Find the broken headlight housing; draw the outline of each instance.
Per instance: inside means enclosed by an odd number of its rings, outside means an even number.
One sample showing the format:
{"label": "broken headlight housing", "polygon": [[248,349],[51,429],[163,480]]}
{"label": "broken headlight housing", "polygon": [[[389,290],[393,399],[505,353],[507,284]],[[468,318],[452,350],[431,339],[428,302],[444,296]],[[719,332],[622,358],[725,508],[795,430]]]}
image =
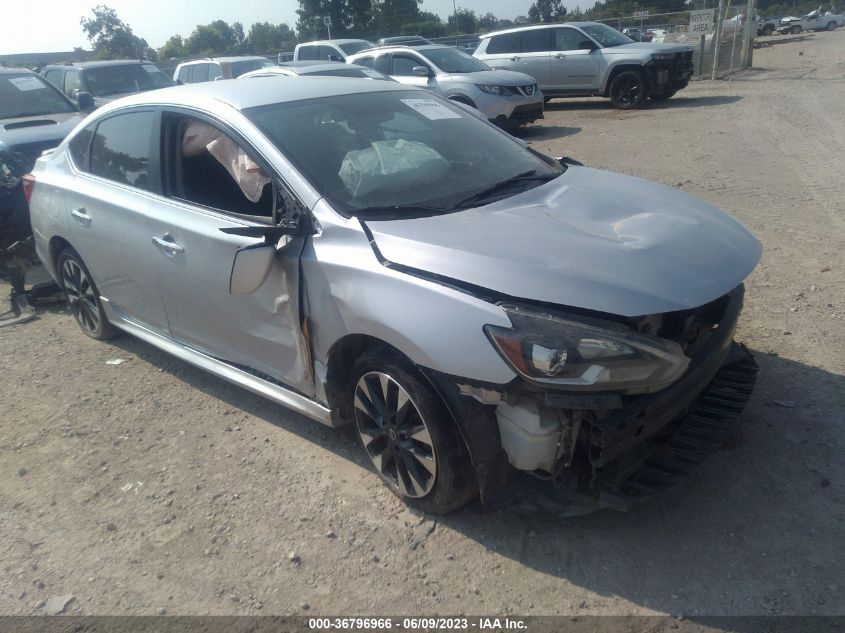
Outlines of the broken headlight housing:
{"label": "broken headlight housing", "polygon": [[666,387],[683,375],[690,361],[677,342],[638,333],[618,324],[568,315],[557,315],[511,304],[500,304],[511,320],[513,328],[488,325],[484,328],[486,334],[507,363],[520,375],[530,381],[576,390],[603,391],[619,391],[629,394],[654,392]]}

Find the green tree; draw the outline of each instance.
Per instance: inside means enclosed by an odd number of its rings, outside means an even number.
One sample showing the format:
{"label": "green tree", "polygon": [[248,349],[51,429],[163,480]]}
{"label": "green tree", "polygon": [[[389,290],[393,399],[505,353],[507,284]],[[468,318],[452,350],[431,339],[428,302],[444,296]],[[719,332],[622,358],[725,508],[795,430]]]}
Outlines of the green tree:
{"label": "green tree", "polygon": [[95,59],[104,59],[150,58],[155,56],[155,51],[151,49],[145,40],[134,35],[130,26],[119,19],[115,10],[103,5],[98,5],[92,9],[92,16],[83,16],[80,20],[80,24],[93,49]]}
{"label": "green tree", "polygon": [[[217,20],[207,25],[198,25],[184,43],[184,54],[190,56],[214,56],[238,53],[240,48],[235,29],[223,20]],[[243,31],[242,26],[240,30],[242,35]]]}
{"label": "green tree", "polygon": [[332,37],[339,37],[362,32],[370,27],[373,13],[373,5],[372,0],[299,0],[297,31],[300,39],[307,39],[326,38],[328,31],[324,23],[324,18],[329,17],[331,21],[331,29]]}
{"label": "green tree", "polygon": [[168,39],[165,43],[159,50],[159,57],[162,59],[168,59],[184,57],[184,43],[181,35],[174,35]]}
{"label": "green tree", "polygon": [[457,13],[452,13],[449,17],[447,22],[450,33],[461,33],[470,34],[478,32],[478,19],[474,11],[469,9],[458,9]]}
{"label": "green tree", "polygon": [[528,17],[531,22],[556,22],[564,20],[567,10],[563,5],[561,0],[536,0],[530,7],[528,13]]}
{"label": "green tree", "polygon": [[392,35],[400,32],[404,24],[420,21],[420,14],[419,5],[422,0],[382,0],[374,4],[373,19],[377,32],[383,35]]}
{"label": "green tree", "polygon": [[254,23],[250,28],[247,40],[247,47],[249,51],[259,54],[293,50],[297,42],[296,35],[287,24],[283,23],[278,25],[274,25],[267,22],[261,23]]}

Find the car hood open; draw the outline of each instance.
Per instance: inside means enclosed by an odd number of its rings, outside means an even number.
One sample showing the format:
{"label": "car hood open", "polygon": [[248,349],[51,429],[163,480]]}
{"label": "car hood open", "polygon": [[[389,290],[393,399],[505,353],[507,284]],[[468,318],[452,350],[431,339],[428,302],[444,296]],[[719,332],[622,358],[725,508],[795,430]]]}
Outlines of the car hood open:
{"label": "car hood open", "polygon": [[761,244],[740,222],[701,200],[658,184],[623,175],[581,167],[571,167],[562,176],[539,187],[478,208],[437,216],[403,220],[365,221],[380,254],[389,262],[495,291],[512,298],[546,302],[625,316],[636,316],[695,308],[718,298],[740,284],[756,266],[761,254]]}

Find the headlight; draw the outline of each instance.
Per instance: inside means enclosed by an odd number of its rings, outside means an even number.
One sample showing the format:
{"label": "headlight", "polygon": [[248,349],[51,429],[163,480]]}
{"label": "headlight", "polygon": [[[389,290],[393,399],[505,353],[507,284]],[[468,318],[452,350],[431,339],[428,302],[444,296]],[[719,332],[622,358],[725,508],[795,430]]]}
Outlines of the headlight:
{"label": "headlight", "polygon": [[613,390],[628,393],[642,393],[660,390],[678,379],[685,371],[689,362],[680,345],[675,342],[634,332],[616,324],[550,314],[510,304],[500,304],[511,320],[513,328],[488,325],[483,329],[501,355],[518,374],[531,381],[557,385],[576,390]]}
{"label": "headlight", "polygon": [[8,164],[0,157],[0,189],[14,189],[21,182],[21,178],[15,174],[10,165]]}
{"label": "headlight", "polygon": [[501,96],[509,96],[513,94],[511,88],[506,86],[490,85],[484,85],[478,84],[477,87],[483,92],[490,94]]}
{"label": "headlight", "polygon": [[676,53],[653,53],[651,56],[653,60],[670,61],[674,59]]}

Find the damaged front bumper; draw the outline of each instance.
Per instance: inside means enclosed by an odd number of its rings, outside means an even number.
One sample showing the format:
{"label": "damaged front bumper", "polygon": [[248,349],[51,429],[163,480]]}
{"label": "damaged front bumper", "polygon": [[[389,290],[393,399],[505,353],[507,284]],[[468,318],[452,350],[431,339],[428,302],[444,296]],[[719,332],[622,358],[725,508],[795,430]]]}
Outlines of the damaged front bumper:
{"label": "damaged front bumper", "polygon": [[[719,325],[693,354],[688,372],[671,386],[653,394],[622,396],[615,394],[585,394],[551,390],[539,391],[517,380],[503,393],[491,388],[447,381],[443,376],[428,375],[448,403],[463,432],[477,471],[482,501],[531,511],[542,510],[564,515],[580,514],[606,506],[625,511],[636,503],[676,484],[722,445],[735,428],[756,383],[757,366],[749,351],[732,340],[742,304],[743,292],[741,286],[730,295]],[[561,420],[560,430],[547,436],[557,453],[553,467],[529,472],[515,468],[513,442],[496,408],[526,401]],[[543,422],[526,436],[532,441],[543,428]],[[492,406],[498,396],[502,404]]]}
{"label": "damaged front bumper", "polygon": [[673,93],[686,87],[694,73],[693,51],[676,53],[672,60],[654,60],[646,65],[647,75],[649,82],[649,93],[659,95]]}

